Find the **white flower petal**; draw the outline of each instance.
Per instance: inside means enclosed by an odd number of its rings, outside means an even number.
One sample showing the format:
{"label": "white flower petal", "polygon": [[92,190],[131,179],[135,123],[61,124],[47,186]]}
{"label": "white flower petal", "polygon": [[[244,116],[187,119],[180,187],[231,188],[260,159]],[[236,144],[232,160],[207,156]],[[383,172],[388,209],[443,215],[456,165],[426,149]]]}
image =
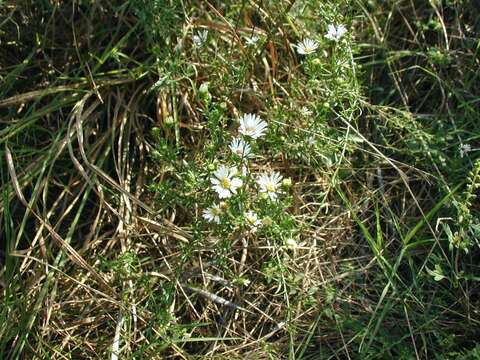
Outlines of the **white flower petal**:
{"label": "white flower petal", "polygon": [[232,188],[236,189],[237,188],[241,187],[243,185],[243,181],[242,180],[238,178],[233,178],[231,182]]}
{"label": "white flower petal", "polygon": [[221,198],[227,198],[231,197],[232,193],[228,190],[220,187],[216,189],[217,193],[220,199]]}
{"label": "white flower petal", "polygon": [[327,32],[325,35],[326,38],[333,41],[338,42],[347,32],[347,30],[345,26],[341,24],[337,26],[330,24],[327,28]]}
{"label": "white flower petal", "polygon": [[244,114],[239,120],[240,124],[239,131],[241,135],[252,137],[254,140],[264,135],[264,133],[268,125],[259,117],[253,114]]}

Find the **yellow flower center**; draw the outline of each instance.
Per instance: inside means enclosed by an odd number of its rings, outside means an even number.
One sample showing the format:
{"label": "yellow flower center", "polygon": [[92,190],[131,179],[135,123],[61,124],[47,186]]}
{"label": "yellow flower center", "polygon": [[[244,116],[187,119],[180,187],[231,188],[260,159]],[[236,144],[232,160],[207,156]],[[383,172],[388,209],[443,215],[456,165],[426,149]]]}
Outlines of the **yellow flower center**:
{"label": "yellow flower center", "polygon": [[267,183],[266,186],[265,185],[267,191],[270,192],[274,192],[276,191],[276,187],[275,184],[271,183]]}
{"label": "yellow flower center", "polygon": [[230,189],[231,187],[231,182],[228,178],[224,178],[220,180],[220,184],[222,187],[222,188],[226,189]]}

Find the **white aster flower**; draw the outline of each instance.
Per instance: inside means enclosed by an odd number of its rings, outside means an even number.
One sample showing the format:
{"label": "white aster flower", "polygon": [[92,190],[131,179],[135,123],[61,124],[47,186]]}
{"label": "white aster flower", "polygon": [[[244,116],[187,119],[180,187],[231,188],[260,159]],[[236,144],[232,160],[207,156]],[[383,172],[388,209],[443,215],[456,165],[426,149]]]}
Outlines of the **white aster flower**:
{"label": "white aster flower", "polygon": [[278,172],[274,172],[270,174],[264,174],[257,178],[257,182],[260,188],[260,192],[266,193],[271,200],[277,200],[277,193],[281,185],[281,183],[283,178]]}
{"label": "white aster flower", "polygon": [[245,114],[239,119],[240,125],[239,130],[240,134],[251,137],[251,138],[256,139],[264,135],[267,127],[267,123],[261,119],[261,118],[254,114]]}
{"label": "white aster flower", "polygon": [[471,152],[472,149],[470,144],[461,144],[459,148],[460,156],[461,157],[463,158],[465,156],[470,152]]}
{"label": "white aster flower", "polygon": [[214,189],[218,194],[219,198],[226,198],[231,197],[232,194],[236,193],[237,189],[242,186],[243,183],[241,179],[234,176],[239,172],[235,167],[228,167],[221,165],[214,173],[211,179],[212,184]]}
{"label": "white aster flower", "polygon": [[208,35],[208,30],[201,30],[203,31],[198,31],[197,33],[193,35],[192,40],[195,46],[200,48],[201,47],[206,43]]}
{"label": "white aster flower", "polygon": [[317,144],[317,140],[315,136],[314,135],[310,135],[306,140],[307,141],[305,141],[308,146],[315,146]]}
{"label": "white aster flower", "polygon": [[207,209],[203,210],[203,215],[202,215],[207,221],[214,222],[218,224],[220,223],[220,216],[222,213],[222,209],[220,205],[214,204],[216,205],[214,205]]}
{"label": "white aster flower", "polygon": [[341,24],[341,25],[336,26],[332,24],[328,25],[328,30],[326,35],[324,36],[328,39],[337,42],[346,34],[347,30],[345,26]]}
{"label": "white aster flower", "polygon": [[209,82],[203,82],[200,86],[199,88],[199,92],[203,94],[209,92]]}
{"label": "white aster flower", "polygon": [[253,154],[251,152],[251,147],[248,143],[243,140],[239,138],[234,138],[229,146],[232,152],[240,157],[244,158],[248,158],[252,157]]}
{"label": "white aster flower", "polygon": [[259,39],[259,37],[255,35],[251,35],[253,36],[247,37],[246,36],[245,41],[248,46],[255,46]]}
{"label": "white aster flower", "polygon": [[247,221],[248,227],[249,225],[252,230],[256,230],[257,227],[262,223],[258,218],[257,214],[254,212],[250,210],[245,214],[245,218]]}
{"label": "white aster flower", "polygon": [[295,45],[298,54],[303,55],[308,55],[314,53],[317,49],[319,45],[319,44],[316,40],[310,39],[304,39],[304,40],[300,42]]}
{"label": "white aster flower", "polygon": [[308,108],[307,106],[303,106],[300,110],[301,114],[306,117],[313,115],[313,111]]}

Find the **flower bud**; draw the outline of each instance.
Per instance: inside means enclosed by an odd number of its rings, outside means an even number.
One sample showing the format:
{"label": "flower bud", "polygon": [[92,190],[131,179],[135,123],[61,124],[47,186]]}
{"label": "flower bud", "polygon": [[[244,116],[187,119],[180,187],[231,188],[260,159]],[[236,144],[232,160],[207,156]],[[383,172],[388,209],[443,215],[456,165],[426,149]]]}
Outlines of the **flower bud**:
{"label": "flower bud", "polygon": [[219,207],[222,209],[226,209],[228,206],[226,202],[222,201],[219,203]]}
{"label": "flower bud", "polygon": [[297,242],[294,239],[290,238],[286,240],[286,244],[287,248],[288,248],[292,250],[296,249],[298,246]]}
{"label": "flower bud", "polygon": [[282,185],[283,187],[288,188],[292,186],[292,182],[291,178],[284,178],[282,181]]}
{"label": "flower bud", "polygon": [[165,120],[165,125],[170,126],[174,124],[175,122],[175,120],[173,116],[169,115]]}
{"label": "flower bud", "polygon": [[267,193],[263,192],[260,194],[260,199],[265,200],[269,199],[269,197]]}
{"label": "flower bud", "polygon": [[273,224],[273,220],[269,217],[268,216],[262,219],[262,221],[263,225],[267,226],[271,226]]}
{"label": "flower bud", "polygon": [[209,83],[208,82],[204,82],[200,85],[199,90],[199,91],[201,94],[205,94],[209,92],[208,85],[209,87]]}

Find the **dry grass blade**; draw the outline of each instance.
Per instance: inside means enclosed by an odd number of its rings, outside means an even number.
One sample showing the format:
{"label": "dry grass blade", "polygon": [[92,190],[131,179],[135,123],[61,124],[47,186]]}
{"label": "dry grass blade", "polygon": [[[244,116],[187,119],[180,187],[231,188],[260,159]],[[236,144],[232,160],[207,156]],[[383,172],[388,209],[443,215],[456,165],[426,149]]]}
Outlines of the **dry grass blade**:
{"label": "dry grass blade", "polygon": [[209,292],[205,290],[187,286],[184,287],[188,289],[218,304],[233,308],[234,309],[243,311],[251,313],[251,312],[234,303],[215,294]]}
{"label": "dry grass blade", "polygon": [[101,287],[111,295],[115,297],[117,296],[116,292],[100,274],[80,256],[76,250],[71,247],[71,245],[64,241],[52,227],[30,207],[23,194],[18,183],[12,156],[10,150],[7,145],[5,145],[6,157],[9,173],[15,192],[22,203],[40,222],[49,232],[52,236],[52,237],[67,254],[71,260],[89,272],[99,283]]}
{"label": "dry grass blade", "polygon": [[[86,81],[81,83],[51,87],[44,89],[31,91],[23,94],[13,96],[6,99],[0,100],[0,107],[7,107],[20,104],[24,104],[27,102],[37,100],[46,96],[63,92],[76,91],[84,87],[89,84]],[[136,80],[127,78],[125,79],[112,79],[102,80],[97,84],[99,88],[103,87],[120,85],[130,83]]]}

